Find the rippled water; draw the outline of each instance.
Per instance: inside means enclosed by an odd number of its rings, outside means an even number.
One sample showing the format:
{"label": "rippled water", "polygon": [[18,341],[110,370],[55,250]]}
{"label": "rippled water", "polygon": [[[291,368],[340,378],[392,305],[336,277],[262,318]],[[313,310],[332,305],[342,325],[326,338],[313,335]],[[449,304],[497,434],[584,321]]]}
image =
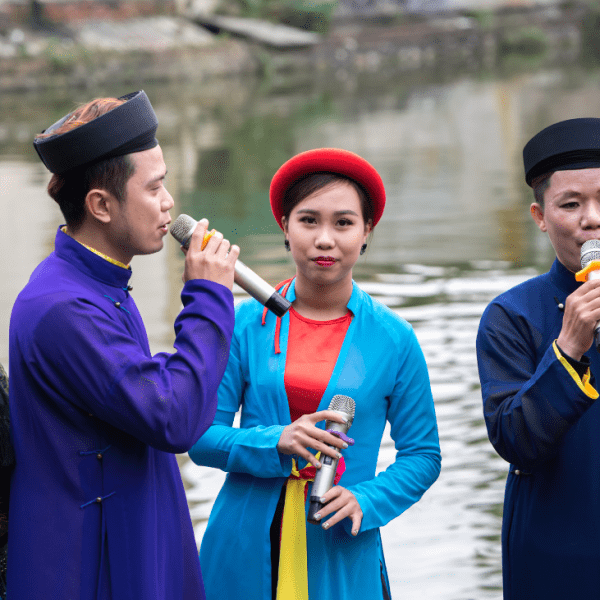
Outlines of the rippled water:
{"label": "rippled water", "polygon": [[[443,459],[441,476],[419,503],[381,530],[394,599],[479,600],[501,598],[500,543],[501,510],[507,467],[488,443],[483,421],[475,354],[475,333],[483,309],[495,295],[549,267],[553,250],[528,217],[530,193],[522,181],[520,150],[529,137],[549,123],[565,118],[600,114],[597,72],[571,68],[491,77],[463,76],[420,83],[382,80],[375,82],[306,81],[301,85],[272,89],[256,80],[226,80],[186,86],[145,86],[161,121],[158,134],[169,170],[167,184],[175,199],[174,217],[181,212],[210,218],[212,224],[241,246],[244,262],[273,284],[291,275],[294,270],[268,206],[268,184],[276,168],[294,153],[313,147],[336,146],[354,150],[372,162],[381,173],[388,195],[385,215],[354,271],[359,285],[413,324],[428,363],[438,420]],[[131,92],[129,87],[117,89],[62,91],[40,95],[0,97],[0,207],[5,220],[0,243],[0,363],[8,363],[8,323],[12,303],[36,264],[51,252],[60,214],[45,192],[48,175],[30,148],[32,136],[64,114],[77,102],[96,96]],[[180,309],[182,256],[170,236],[162,253],[133,259],[133,293],[145,321],[153,352],[172,349],[174,320]],[[182,455],[180,461],[198,541],[202,536],[210,509],[225,474],[197,466]],[[394,447],[386,432],[378,460],[382,470],[394,459]]]}

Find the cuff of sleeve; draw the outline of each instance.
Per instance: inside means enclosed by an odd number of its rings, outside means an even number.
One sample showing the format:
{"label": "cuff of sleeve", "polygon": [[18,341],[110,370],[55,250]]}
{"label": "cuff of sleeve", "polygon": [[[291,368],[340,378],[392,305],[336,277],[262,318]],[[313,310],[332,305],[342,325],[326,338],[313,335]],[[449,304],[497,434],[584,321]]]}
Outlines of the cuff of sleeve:
{"label": "cuff of sleeve", "polygon": [[280,425],[274,426],[261,426],[246,430],[240,429],[240,436],[231,450],[227,464],[227,471],[234,472],[246,472],[261,478],[289,477],[292,467],[292,457],[280,453],[276,447],[284,427]]}
{"label": "cuff of sleeve", "polygon": [[229,300],[230,298],[233,302],[233,293],[227,286],[207,279],[193,279],[185,282],[182,291],[182,300],[184,305],[186,304],[186,300],[189,301],[185,295],[187,293],[199,292],[223,294]]}
{"label": "cuff of sleeve", "polygon": [[565,353],[563,349],[559,346],[556,339],[556,346],[561,354],[569,363],[581,378],[585,375],[588,370],[590,366],[590,360],[588,356],[583,355],[580,360],[576,360]]}
{"label": "cuff of sleeve", "polygon": [[581,377],[579,374],[571,363],[569,359],[562,354],[555,340],[552,345],[557,358],[564,367],[580,389],[590,398],[595,399],[599,398],[599,394],[590,383],[591,373],[588,365],[586,372]]}

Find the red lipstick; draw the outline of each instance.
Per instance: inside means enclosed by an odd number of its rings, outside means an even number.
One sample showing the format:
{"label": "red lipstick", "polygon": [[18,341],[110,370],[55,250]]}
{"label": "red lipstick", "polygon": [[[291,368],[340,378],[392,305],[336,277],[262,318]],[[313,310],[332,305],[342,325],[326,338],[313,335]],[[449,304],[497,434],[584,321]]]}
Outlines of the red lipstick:
{"label": "red lipstick", "polygon": [[333,265],[336,261],[333,257],[327,256],[320,256],[313,259],[314,262],[320,266],[325,267],[329,267]]}

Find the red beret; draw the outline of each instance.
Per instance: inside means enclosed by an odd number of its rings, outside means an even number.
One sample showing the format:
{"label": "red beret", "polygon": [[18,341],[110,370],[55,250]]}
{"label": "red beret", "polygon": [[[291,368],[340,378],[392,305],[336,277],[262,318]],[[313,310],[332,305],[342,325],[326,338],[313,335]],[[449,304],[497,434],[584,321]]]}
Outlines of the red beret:
{"label": "red beret", "polygon": [[347,150],[332,148],[321,148],[307,151],[296,155],[283,164],[274,175],[270,187],[270,200],[272,211],[279,225],[283,230],[282,221],[282,204],[286,191],[298,180],[306,175],[319,172],[330,172],[343,175],[359,183],[366,191],[371,201],[373,208],[373,225],[377,224],[383,213],[386,198],[384,186],[381,177],[372,165],[364,159],[356,154]]}

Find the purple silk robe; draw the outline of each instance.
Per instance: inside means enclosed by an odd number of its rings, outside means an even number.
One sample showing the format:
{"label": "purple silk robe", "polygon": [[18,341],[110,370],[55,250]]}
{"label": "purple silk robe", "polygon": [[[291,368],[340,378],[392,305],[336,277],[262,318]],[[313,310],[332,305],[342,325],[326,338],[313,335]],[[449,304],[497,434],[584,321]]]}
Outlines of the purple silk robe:
{"label": "purple silk robe", "polygon": [[227,363],[234,320],[232,293],[224,286],[204,280],[187,281],[182,293],[183,308],[175,323],[175,353],[151,355],[144,325],[127,287],[131,272],[99,257],[59,230],[53,253],[40,264],[15,302],[10,323],[10,396],[11,424],[17,464],[12,478],[7,596],[21,600],[92,600],[188,600],[205,599],[191,520],[175,454],[187,451],[212,423],[217,404],[217,389]]}

